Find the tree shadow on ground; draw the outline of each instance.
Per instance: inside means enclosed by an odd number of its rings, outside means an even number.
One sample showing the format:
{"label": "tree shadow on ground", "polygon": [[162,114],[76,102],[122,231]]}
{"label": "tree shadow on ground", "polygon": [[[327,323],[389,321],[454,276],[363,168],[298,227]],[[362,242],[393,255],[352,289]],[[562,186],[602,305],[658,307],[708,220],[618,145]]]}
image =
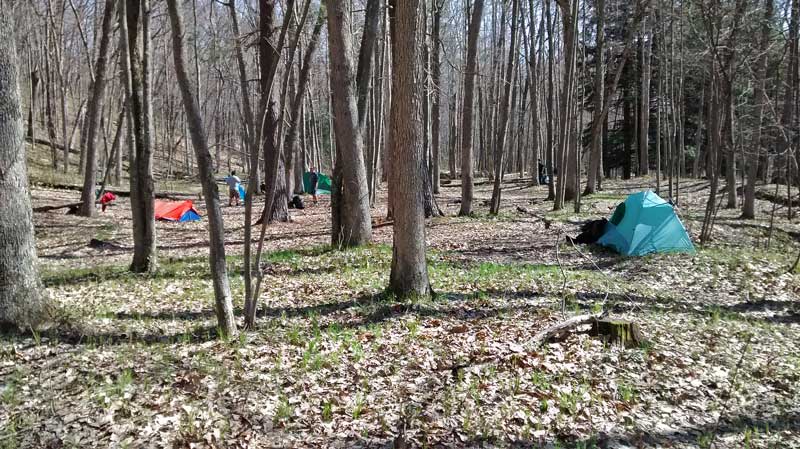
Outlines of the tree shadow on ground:
{"label": "tree shadow on ground", "polygon": [[692,428],[677,428],[660,432],[639,432],[635,434],[612,435],[613,439],[618,441],[622,440],[655,447],[666,447],[681,443],[685,444],[698,443],[701,438],[709,438],[713,435],[717,437],[723,437],[727,435],[742,434],[749,430],[758,429],[763,430],[768,429],[768,433],[789,432],[800,432],[800,412],[795,410],[781,413],[775,416],[757,416],[738,414],[731,416],[723,416],[718,423],[704,425]]}
{"label": "tree shadow on ground", "polygon": [[311,315],[325,317],[356,308],[364,308],[346,320],[334,318],[323,327],[360,328],[381,323],[410,314],[420,317],[436,317],[446,316],[465,321],[474,321],[488,319],[523,310],[535,310],[542,311],[549,310],[548,305],[527,303],[501,307],[481,307],[467,306],[468,302],[484,296],[503,296],[507,298],[539,298],[543,296],[539,292],[529,291],[511,291],[488,289],[473,293],[451,292],[437,293],[432,303],[424,303],[396,301],[384,293],[366,293],[354,299],[342,301],[334,301],[310,306],[292,307],[261,308],[258,313],[258,317],[303,317]]}
{"label": "tree shadow on ground", "polygon": [[[576,296],[577,304],[584,309],[590,309],[597,301],[606,300],[611,304],[611,311],[616,313],[633,312],[642,310],[675,313],[690,314],[702,317],[720,317],[728,319],[759,321],[774,324],[800,324],[800,314],[795,303],[788,301],[760,300],[756,301],[745,301],[732,304],[706,303],[700,303],[656,296],[641,296],[633,294],[605,293],[597,292],[578,292]],[[753,315],[758,312],[771,312],[775,314],[769,316]]]}
{"label": "tree shadow on ground", "polygon": [[[76,346],[88,345],[101,346],[114,346],[135,344],[152,345],[166,345],[178,343],[201,343],[218,340],[220,337],[217,326],[211,325],[197,326],[186,332],[182,333],[169,334],[152,332],[135,332],[115,331],[93,332],[66,325],[62,325],[51,329],[34,334],[27,332],[21,334],[6,330],[0,330],[0,340],[8,340],[19,337],[32,338],[31,347],[46,342],[56,342]],[[20,348],[24,350],[28,348]]]}

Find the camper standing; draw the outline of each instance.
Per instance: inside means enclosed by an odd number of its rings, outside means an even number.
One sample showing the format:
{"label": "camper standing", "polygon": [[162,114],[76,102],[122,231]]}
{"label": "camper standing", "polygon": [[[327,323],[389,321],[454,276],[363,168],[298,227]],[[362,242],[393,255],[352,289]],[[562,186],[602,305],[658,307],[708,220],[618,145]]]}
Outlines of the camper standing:
{"label": "camper standing", "polygon": [[314,204],[317,204],[317,188],[319,177],[318,173],[316,172],[315,167],[310,167],[309,182],[310,192],[312,196]]}
{"label": "camper standing", "polygon": [[230,175],[225,180],[228,186],[229,190],[229,206],[232,206],[235,198],[236,206],[239,206],[240,199],[239,190],[239,184],[241,183],[241,179],[236,176],[236,172],[232,171]]}

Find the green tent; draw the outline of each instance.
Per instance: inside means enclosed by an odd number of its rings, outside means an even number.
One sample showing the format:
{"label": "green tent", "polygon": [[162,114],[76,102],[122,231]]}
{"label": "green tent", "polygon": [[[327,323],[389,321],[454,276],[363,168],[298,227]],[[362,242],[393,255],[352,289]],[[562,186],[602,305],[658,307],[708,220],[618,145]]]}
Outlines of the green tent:
{"label": "green tent", "polygon": [[[331,181],[330,177],[321,173],[318,173],[318,178],[317,189],[316,194],[331,194]],[[304,192],[311,194],[310,172],[305,172],[303,175]]]}
{"label": "green tent", "polygon": [[620,204],[611,219],[606,225],[605,232],[597,243],[613,249],[622,255],[641,256],[652,253],[660,253],[677,252],[694,253],[695,249],[687,232],[674,210],[672,205],[650,190],[630,195],[624,202]]}

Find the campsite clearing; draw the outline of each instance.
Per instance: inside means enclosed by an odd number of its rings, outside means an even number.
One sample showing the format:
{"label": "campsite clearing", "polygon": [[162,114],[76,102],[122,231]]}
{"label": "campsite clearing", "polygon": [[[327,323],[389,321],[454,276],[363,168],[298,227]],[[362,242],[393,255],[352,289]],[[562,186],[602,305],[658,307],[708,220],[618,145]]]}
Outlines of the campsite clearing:
{"label": "campsite clearing", "polygon": [[[265,290],[259,301],[258,328],[228,342],[216,339],[212,286],[208,277],[206,221],[158,224],[160,271],[152,276],[127,273],[131,244],[128,201],[90,221],[52,211],[36,214],[37,242],[47,290],[61,306],[74,330],[0,339],[0,372],[3,377],[0,437],[21,447],[46,447],[54,443],[77,447],[143,447],[156,442],[181,447],[386,447],[401,434],[410,446],[509,446],[528,443],[545,447],[708,447],[798,447],[800,443],[800,322],[798,274],[786,272],[797,257],[799,228],[779,206],[771,232],[767,220],[737,220],[735,211],[720,210],[714,242],[695,253],[624,257],[599,247],[576,247],[562,241],[585,219],[607,217],[628,194],[646,187],[640,181],[609,182],[603,194],[585,198],[583,213],[551,212],[545,189],[508,184],[501,214],[489,218],[482,206],[475,217],[456,217],[458,185],[445,186],[437,201],[449,216],[428,222],[429,268],[436,298],[402,303],[380,294],[388,281],[392,227],[376,227],[373,245],[345,252],[329,248],[329,200],[293,213],[294,223],[268,226]],[[637,323],[645,342],[638,347],[623,349],[576,331],[536,349],[528,345],[535,333],[570,316],[605,310],[615,319]],[[241,256],[243,207],[224,207],[232,288],[237,308],[242,306]],[[678,213],[694,240],[698,234],[707,181],[685,181]],[[74,201],[78,193],[36,189],[33,205]],[[97,249],[86,246],[92,237],[119,245]],[[478,185],[476,205],[488,198],[490,185]],[[773,203],[758,201],[760,217],[767,217]],[[383,202],[374,212],[376,220],[386,212]]]}

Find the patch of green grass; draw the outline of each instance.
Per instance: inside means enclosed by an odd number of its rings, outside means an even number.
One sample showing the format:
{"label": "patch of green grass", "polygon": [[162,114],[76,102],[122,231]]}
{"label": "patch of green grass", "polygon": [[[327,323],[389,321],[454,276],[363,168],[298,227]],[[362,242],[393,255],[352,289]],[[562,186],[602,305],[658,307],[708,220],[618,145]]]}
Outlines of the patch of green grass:
{"label": "patch of green grass", "polygon": [[19,391],[18,383],[18,379],[12,376],[11,378],[7,380],[5,384],[0,391],[0,402],[10,409],[21,403],[18,395]]}
{"label": "patch of green grass", "polygon": [[570,392],[559,392],[558,397],[559,409],[564,413],[570,415],[574,415],[577,411],[578,403],[582,395],[582,391],[578,389],[575,389]]}
{"label": "patch of green grass", "polygon": [[322,420],[325,422],[329,422],[332,420],[333,416],[333,406],[332,401],[329,400],[323,403],[322,412]]}
{"label": "patch of green grass", "polygon": [[288,263],[295,262],[301,258],[301,255],[297,252],[293,250],[283,250],[270,253],[266,258],[267,261],[274,263]]}
{"label": "patch of green grass", "polygon": [[118,376],[112,387],[112,392],[117,396],[122,396],[127,388],[132,384],[133,380],[133,371],[130,369],[124,369]]}
{"label": "patch of green grass", "polygon": [[538,370],[534,370],[531,375],[531,382],[537,387],[543,390],[549,390],[551,386],[550,382],[547,375],[543,372]]}
{"label": "patch of green grass", "polygon": [[636,392],[634,387],[624,383],[618,384],[618,393],[620,398],[623,403],[629,404],[635,401],[636,396]]}
{"label": "patch of green grass", "polygon": [[294,408],[289,402],[288,398],[282,395],[275,410],[275,414],[272,422],[276,425],[282,424],[289,420],[294,414]]}
{"label": "patch of green grass", "polygon": [[[99,283],[114,281],[126,284],[140,283],[144,279],[150,280],[175,279],[193,280],[204,279],[210,279],[210,271],[207,257],[203,256],[176,258],[163,258],[158,261],[158,270],[151,274],[139,274],[130,272],[127,265],[102,265],[83,268],[53,269],[43,268],[41,274],[42,280],[46,287],[53,287],[65,285],[73,285],[89,283]],[[227,259],[230,264],[236,260],[235,256]]]}
{"label": "patch of green grass", "polygon": [[356,397],[353,407],[352,414],[352,419],[359,419],[364,412],[365,404],[365,400],[363,395],[359,394]]}

